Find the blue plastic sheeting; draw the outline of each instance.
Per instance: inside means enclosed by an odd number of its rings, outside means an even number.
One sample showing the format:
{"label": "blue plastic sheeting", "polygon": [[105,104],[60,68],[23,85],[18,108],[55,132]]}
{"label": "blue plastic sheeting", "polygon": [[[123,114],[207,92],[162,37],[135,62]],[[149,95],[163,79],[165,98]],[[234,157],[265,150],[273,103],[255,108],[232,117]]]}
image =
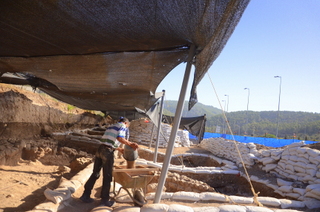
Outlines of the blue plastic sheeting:
{"label": "blue plastic sheeting", "polygon": [[[232,135],[227,134],[211,133],[205,132],[204,135],[204,139],[212,138],[216,138],[221,137],[230,140],[235,140],[242,143],[252,143],[259,144],[270,147],[281,147],[297,142],[301,142],[301,140],[293,139],[280,139],[270,138],[256,137],[242,136],[234,135],[234,139],[232,136]],[[318,143],[315,141],[303,141],[307,144]],[[189,138],[192,139],[197,139],[196,137],[190,134],[189,133]]]}

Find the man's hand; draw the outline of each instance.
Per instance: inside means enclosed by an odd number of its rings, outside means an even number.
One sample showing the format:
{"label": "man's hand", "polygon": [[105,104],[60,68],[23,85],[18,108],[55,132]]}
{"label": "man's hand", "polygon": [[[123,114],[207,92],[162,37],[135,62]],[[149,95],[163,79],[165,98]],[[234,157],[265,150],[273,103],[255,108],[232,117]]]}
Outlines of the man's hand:
{"label": "man's hand", "polygon": [[117,150],[121,153],[124,154],[124,149],[119,147],[115,149]]}
{"label": "man's hand", "polygon": [[135,150],[139,148],[137,147],[139,147],[137,143],[131,142],[130,142],[129,146]]}
{"label": "man's hand", "polygon": [[117,137],[117,140],[122,143],[129,146],[135,150],[139,147],[137,143],[131,142],[122,137]]}

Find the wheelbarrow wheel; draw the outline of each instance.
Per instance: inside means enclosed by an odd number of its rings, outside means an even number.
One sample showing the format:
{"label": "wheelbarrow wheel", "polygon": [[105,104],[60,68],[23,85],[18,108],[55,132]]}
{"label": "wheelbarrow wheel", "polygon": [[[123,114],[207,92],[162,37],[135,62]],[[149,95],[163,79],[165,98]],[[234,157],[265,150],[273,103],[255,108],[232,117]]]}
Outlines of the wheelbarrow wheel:
{"label": "wheelbarrow wheel", "polygon": [[137,201],[134,201],[135,206],[142,206],[147,203],[147,202],[143,195],[141,190],[140,189],[136,189],[134,192],[133,198]]}

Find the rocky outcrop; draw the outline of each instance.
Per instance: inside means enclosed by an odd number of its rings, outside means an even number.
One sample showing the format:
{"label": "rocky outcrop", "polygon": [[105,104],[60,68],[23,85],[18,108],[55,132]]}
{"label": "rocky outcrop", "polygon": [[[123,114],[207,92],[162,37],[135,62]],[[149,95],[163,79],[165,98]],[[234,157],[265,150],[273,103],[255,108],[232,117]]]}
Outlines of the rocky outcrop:
{"label": "rocky outcrop", "polygon": [[82,128],[86,126],[91,127],[97,124],[102,124],[108,121],[101,116],[79,109],[67,104],[60,102],[41,93],[34,93],[30,91],[13,86],[9,86],[0,84],[0,139],[7,138],[21,138],[25,139],[30,138],[38,138],[41,136],[49,136],[53,131],[66,130],[76,128]]}

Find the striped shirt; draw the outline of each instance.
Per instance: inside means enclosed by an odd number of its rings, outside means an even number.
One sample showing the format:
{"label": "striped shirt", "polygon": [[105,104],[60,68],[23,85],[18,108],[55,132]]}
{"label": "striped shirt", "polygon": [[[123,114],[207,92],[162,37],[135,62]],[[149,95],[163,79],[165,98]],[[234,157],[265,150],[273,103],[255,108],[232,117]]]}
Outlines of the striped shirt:
{"label": "striped shirt", "polygon": [[121,137],[124,138],[126,137],[126,133],[127,129],[125,124],[121,122],[119,122],[107,128],[104,134],[101,139],[102,142],[106,142],[110,143],[111,146],[115,148],[119,147],[120,143],[121,144],[117,139],[117,137]]}

